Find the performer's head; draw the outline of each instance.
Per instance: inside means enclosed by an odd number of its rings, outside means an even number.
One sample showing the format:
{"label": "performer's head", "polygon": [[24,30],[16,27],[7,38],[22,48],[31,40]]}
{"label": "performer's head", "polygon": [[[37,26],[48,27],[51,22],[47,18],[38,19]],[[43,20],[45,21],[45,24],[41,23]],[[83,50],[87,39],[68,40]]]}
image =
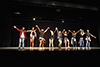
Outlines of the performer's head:
{"label": "performer's head", "polygon": [[89,30],[87,30],[87,33],[89,33]]}
{"label": "performer's head", "polygon": [[34,30],[34,27],[32,27],[32,30]]}
{"label": "performer's head", "polygon": [[81,31],[84,32],[84,30]]}
{"label": "performer's head", "polygon": [[41,29],[42,32],[44,32],[44,29]]}
{"label": "performer's head", "polygon": [[75,33],[75,30],[73,30],[73,33]]}
{"label": "performer's head", "polygon": [[25,27],[22,27],[22,30],[25,30]]}
{"label": "performer's head", "polygon": [[66,34],[67,34],[67,31],[63,32]]}
{"label": "performer's head", "polygon": [[61,31],[59,31],[59,34],[61,34]]}
{"label": "performer's head", "polygon": [[82,32],[84,32],[84,30],[82,29],[79,30]]}

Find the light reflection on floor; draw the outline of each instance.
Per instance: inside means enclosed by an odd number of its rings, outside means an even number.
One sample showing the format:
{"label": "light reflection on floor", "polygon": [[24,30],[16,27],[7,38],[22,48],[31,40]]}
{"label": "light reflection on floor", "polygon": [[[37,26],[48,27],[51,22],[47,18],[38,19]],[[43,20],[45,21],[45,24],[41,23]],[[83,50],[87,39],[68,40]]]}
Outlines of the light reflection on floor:
{"label": "light reflection on floor", "polygon": [[31,47],[33,48],[28,47],[24,47],[24,50],[21,46],[20,50],[18,47],[0,47],[0,50],[11,50],[24,51],[85,51],[96,50],[100,49],[100,47],[67,47],[65,50],[65,47],[61,47],[61,49],[57,48],[59,47],[54,47],[54,49],[51,48],[50,50],[49,47],[44,47],[44,49],[39,49],[39,47]]}

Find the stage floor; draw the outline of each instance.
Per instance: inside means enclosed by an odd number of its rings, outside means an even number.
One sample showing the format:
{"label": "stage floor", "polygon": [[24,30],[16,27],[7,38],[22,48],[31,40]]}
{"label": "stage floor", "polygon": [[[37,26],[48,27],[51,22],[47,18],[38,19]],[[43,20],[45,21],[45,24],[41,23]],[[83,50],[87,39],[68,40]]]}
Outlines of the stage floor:
{"label": "stage floor", "polygon": [[80,51],[93,50],[99,50],[100,48],[100,47],[67,47],[67,49],[64,48],[66,47],[61,47],[61,49],[57,48],[59,47],[54,47],[54,49],[52,50],[53,49],[49,49],[49,47],[44,47],[44,50],[43,49],[39,50],[39,47],[30,47],[32,48],[28,47],[24,47],[24,48],[23,50],[21,46],[20,50],[19,47],[0,47],[0,50],[14,50],[23,51],[21,50],[26,51],[38,51],[36,50],[40,51]]}

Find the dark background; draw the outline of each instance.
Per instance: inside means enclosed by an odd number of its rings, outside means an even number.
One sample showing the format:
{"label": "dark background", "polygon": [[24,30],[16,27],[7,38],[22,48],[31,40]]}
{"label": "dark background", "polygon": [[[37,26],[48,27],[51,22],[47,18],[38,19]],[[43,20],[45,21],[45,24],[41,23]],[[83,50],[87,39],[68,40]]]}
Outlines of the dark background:
{"label": "dark background", "polygon": [[[19,33],[15,28],[14,30],[13,25],[16,25],[20,30],[23,26],[27,29],[25,30],[30,30],[31,28],[37,24],[40,28],[46,29],[49,26],[54,32],[55,27],[59,27],[57,28],[62,31],[64,29],[66,29],[67,32],[70,28],[70,30],[74,30],[78,31],[81,27],[86,32],[87,29],[89,29],[91,33],[97,37],[97,39],[91,38],[92,39],[91,46],[94,47],[99,47],[100,41],[100,26],[99,21],[100,21],[99,17],[100,17],[99,11],[100,13],[100,8],[98,4],[98,2],[94,1],[90,3],[91,2],[79,2],[81,1],[74,2],[76,1],[54,0],[37,0],[33,2],[33,0],[29,0],[29,2],[27,2],[24,0],[16,0],[14,1],[2,1],[1,8],[2,6],[1,11],[0,16],[1,14],[0,27],[1,43],[0,47],[5,46],[17,47],[19,43]],[[84,8],[80,8],[69,5],[71,7],[66,7],[60,3],[68,3],[74,5],[82,5],[86,7]],[[48,45],[48,41],[50,34],[49,29],[45,35],[46,42],[45,47],[49,46]],[[25,47],[28,47],[29,45],[29,33],[27,33],[27,39],[25,41]],[[57,33],[55,33],[55,39],[54,46],[57,46],[58,44],[57,37],[56,39]],[[35,46],[39,46],[38,37],[35,40]],[[49,2],[57,2],[58,6],[52,5],[50,4],[53,4]],[[95,10],[94,8],[94,10],[90,9],[90,7],[92,8],[93,6],[99,9]],[[71,40],[71,32],[68,36],[69,40]],[[21,13],[20,15],[13,13],[15,12],[19,12]],[[79,39],[79,34],[77,34],[77,42]],[[36,20],[34,22],[33,19],[35,16]],[[37,31],[37,35],[39,35],[38,29]],[[36,1],[40,2],[41,3],[36,3]],[[62,20],[64,20],[64,23],[62,23]],[[58,11],[56,10],[60,10],[60,12]],[[64,46],[63,44],[62,46]]]}

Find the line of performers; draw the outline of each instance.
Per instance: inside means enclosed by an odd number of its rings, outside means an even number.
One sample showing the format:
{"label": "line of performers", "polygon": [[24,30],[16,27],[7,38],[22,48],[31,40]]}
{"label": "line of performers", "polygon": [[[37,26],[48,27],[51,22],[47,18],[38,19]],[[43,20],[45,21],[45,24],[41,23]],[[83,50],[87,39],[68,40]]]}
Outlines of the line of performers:
{"label": "line of performers", "polygon": [[[89,32],[89,30],[86,31],[88,32],[84,32],[84,30],[80,29],[79,31],[75,32],[75,30],[71,31],[72,30],[68,30],[68,32],[64,30],[66,29],[63,29],[63,31],[59,31],[57,27],[56,26],[55,31],[51,30],[50,31],[51,35],[50,33],[49,43],[49,47],[50,49],[52,45],[52,49],[54,49],[54,36],[56,35],[54,35],[57,30],[57,38],[59,43],[58,47],[60,50],[62,43],[62,39],[63,41],[62,35],[64,35],[64,37],[65,49],[68,49],[66,48],[71,46],[69,46],[70,44],[70,40],[69,42],[68,36],[69,32],[72,34],[71,43],[73,46],[73,47],[77,47],[77,42],[76,37],[77,33],[81,32],[80,33],[81,36],[78,43],[80,44],[80,47],[84,47],[84,37],[83,37],[85,33],[86,35],[86,39],[85,37],[86,43],[86,47],[90,47],[91,38],[89,37],[91,36],[95,38],[97,38]],[[26,33],[29,32],[30,32],[30,48],[33,47],[34,47],[34,39],[37,38],[36,28],[35,30],[33,26],[32,29],[33,30],[25,30],[25,27],[22,27],[22,29],[18,29],[16,26],[12,26],[19,31],[20,31],[19,45],[19,49],[21,47],[21,43],[22,41],[22,46],[24,49],[24,40],[27,39]],[[46,30],[42,29],[39,28],[37,24],[36,27],[39,31],[39,49],[44,49],[44,44],[46,41],[44,37],[45,34],[48,30],[49,29],[51,28],[49,26]],[[67,45],[68,42],[68,47]]]}

